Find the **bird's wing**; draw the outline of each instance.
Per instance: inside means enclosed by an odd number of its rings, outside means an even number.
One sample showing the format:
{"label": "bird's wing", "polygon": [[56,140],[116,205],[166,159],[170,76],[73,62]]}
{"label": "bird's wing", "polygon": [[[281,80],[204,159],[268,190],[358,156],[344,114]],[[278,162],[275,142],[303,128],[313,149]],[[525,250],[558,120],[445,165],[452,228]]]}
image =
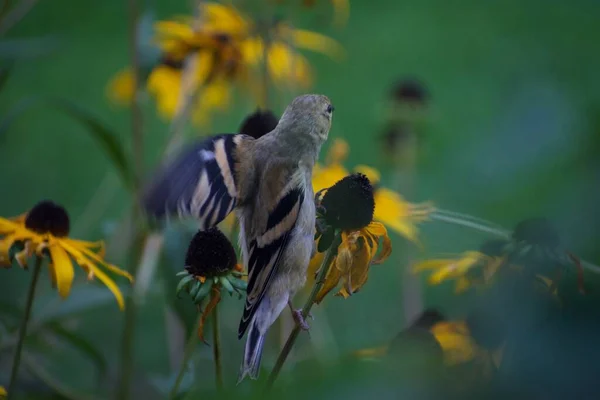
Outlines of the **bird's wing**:
{"label": "bird's wing", "polygon": [[213,137],[197,143],[187,149],[159,171],[145,191],[143,198],[143,205],[147,213],[157,218],[161,218],[166,216],[177,215],[181,218],[188,217],[196,217],[200,223],[200,229],[207,229],[214,226],[224,219],[234,208],[238,199],[238,191],[235,172],[236,158],[236,150],[241,143],[253,139],[244,135],[225,134]]}
{"label": "bird's wing", "polygon": [[304,188],[299,179],[293,177],[288,185],[284,187],[274,208],[269,212],[266,229],[255,238],[248,241],[248,280],[247,295],[243,315],[239,325],[238,338],[242,337],[247,329],[271,282],[282,262],[282,258],[298,218],[305,195]]}

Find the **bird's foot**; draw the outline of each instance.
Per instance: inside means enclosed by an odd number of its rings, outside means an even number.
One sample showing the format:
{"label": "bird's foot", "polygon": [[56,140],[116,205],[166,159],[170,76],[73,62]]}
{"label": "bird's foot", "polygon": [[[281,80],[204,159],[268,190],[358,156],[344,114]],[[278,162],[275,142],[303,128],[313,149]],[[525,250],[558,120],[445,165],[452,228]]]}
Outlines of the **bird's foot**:
{"label": "bird's foot", "polygon": [[[311,328],[310,327],[306,321],[302,314],[302,309],[298,309],[294,310],[293,308],[292,313],[293,318],[296,323],[302,330],[307,331]],[[312,320],[313,316],[309,314],[309,316]]]}

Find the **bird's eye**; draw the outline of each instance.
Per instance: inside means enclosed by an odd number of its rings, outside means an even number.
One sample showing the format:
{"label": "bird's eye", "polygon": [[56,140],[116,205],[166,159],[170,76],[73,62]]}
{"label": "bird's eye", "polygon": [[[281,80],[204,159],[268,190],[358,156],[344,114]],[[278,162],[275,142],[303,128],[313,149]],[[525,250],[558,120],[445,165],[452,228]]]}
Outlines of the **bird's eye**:
{"label": "bird's eye", "polygon": [[333,106],[330,104],[329,104],[326,111],[328,111],[326,112],[330,114],[335,110],[334,106]]}

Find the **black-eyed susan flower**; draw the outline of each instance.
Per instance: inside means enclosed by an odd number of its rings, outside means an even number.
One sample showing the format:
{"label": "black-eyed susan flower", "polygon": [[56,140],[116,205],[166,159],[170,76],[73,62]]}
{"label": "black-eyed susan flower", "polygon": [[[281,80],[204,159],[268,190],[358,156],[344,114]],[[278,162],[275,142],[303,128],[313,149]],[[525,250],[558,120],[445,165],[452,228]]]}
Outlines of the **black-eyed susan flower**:
{"label": "black-eyed susan flower", "polygon": [[109,263],[104,260],[105,247],[103,242],[89,242],[73,239],[68,237],[70,226],[69,216],[63,207],[50,201],[42,201],[33,207],[28,213],[12,219],[0,218],[0,266],[10,267],[14,259],[22,268],[27,268],[29,258],[36,256],[48,259],[51,279],[61,297],[65,298],[69,295],[74,277],[73,261],[87,273],[89,281],[96,277],[112,291],[120,308],[124,309],[124,303],[121,291],[104,269],[133,281],[130,274]]}
{"label": "black-eyed susan flower", "polygon": [[[427,202],[416,204],[407,202],[400,194],[379,185],[380,175],[376,169],[365,165],[359,165],[353,170],[367,176],[374,187],[374,195],[375,207],[373,219],[381,222],[394,231],[411,241],[418,242],[418,234],[417,223],[427,220],[428,216],[434,209],[432,204]],[[350,173],[344,166],[343,162],[349,154],[349,148],[348,143],[341,139],[336,139],[329,150],[325,165],[316,164],[313,174],[313,188],[315,193],[334,184]]]}
{"label": "black-eyed susan flower", "polygon": [[[353,174],[341,180],[328,189],[322,190],[317,194],[316,199],[318,210],[318,230],[317,235],[319,251],[324,251],[332,245],[338,246],[336,255],[325,277],[324,283],[315,300],[318,304],[332,290],[342,283],[338,294],[346,298],[357,292],[367,282],[370,265],[381,263],[390,256],[392,250],[391,241],[383,224],[373,221],[373,213],[375,206],[372,187],[367,177],[360,174]],[[334,231],[341,233],[341,243],[332,243],[334,237]]]}
{"label": "black-eyed susan flower", "polygon": [[238,264],[235,251],[227,237],[215,227],[205,231],[198,231],[192,239],[188,248],[185,260],[185,270],[177,274],[182,277],[176,289],[177,294],[183,291],[188,293],[195,304],[199,306],[210,293],[210,300],[204,309],[198,329],[198,336],[203,340],[203,328],[206,319],[221,300],[221,290],[225,290],[231,295],[235,292],[241,297],[247,286],[247,282],[241,279],[244,275],[242,271],[242,266]]}

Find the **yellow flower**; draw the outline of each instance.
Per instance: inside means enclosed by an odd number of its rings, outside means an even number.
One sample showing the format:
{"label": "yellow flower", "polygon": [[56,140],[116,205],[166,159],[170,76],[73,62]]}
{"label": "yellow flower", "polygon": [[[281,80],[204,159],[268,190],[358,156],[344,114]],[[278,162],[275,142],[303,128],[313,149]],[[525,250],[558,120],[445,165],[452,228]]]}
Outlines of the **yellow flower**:
{"label": "yellow flower", "polygon": [[[320,207],[325,213],[319,217],[327,227],[325,232],[320,233],[319,250],[325,242],[324,247],[337,246],[336,253],[331,265],[328,269],[322,288],[317,294],[315,301],[319,304],[329,292],[341,284],[341,287],[337,294],[346,298],[359,291],[367,281],[370,265],[382,263],[388,258],[392,250],[391,241],[383,224],[372,221],[373,205],[372,187],[365,175],[355,174],[342,179],[330,188],[322,191],[317,201]],[[341,239],[338,243],[331,243],[335,230],[339,230]],[[310,272],[315,271],[320,255],[311,261]],[[381,250],[378,255],[380,244]]]}
{"label": "yellow flower", "polygon": [[[375,201],[374,220],[382,222],[389,228],[413,242],[418,242],[418,234],[417,223],[427,220],[428,216],[434,209],[431,203],[412,204],[406,201],[400,194],[379,185],[380,175],[376,169],[365,165],[359,165],[354,168],[354,172],[358,172],[367,176],[374,186],[374,197]],[[327,155],[327,163],[323,165],[317,164],[313,172],[313,188],[315,193],[330,186],[350,173],[342,164],[349,154],[349,145],[342,139],[335,139]]]}
{"label": "yellow flower", "polygon": [[120,308],[124,308],[123,296],[117,285],[103,269],[110,271],[126,278],[132,283],[133,279],[130,274],[105,261],[104,256],[105,251],[103,242],[88,242],[69,238],[69,218],[64,208],[49,201],[42,201],[35,206],[26,214],[12,219],[0,218],[0,266],[10,267],[14,259],[22,268],[27,268],[28,259],[35,255],[39,257],[48,257],[50,261],[49,265],[50,275],[53,283],[56,287],[60,296],[64,298],[69,295],[74,277],[73,261],[87,273],[89,281],[96,277],[112,291]]}
{"label": "yellow flower", "polygon": [[6,398],[7,394],[6,389],[2,386],[0,386],[0,399],[2,399]]}

